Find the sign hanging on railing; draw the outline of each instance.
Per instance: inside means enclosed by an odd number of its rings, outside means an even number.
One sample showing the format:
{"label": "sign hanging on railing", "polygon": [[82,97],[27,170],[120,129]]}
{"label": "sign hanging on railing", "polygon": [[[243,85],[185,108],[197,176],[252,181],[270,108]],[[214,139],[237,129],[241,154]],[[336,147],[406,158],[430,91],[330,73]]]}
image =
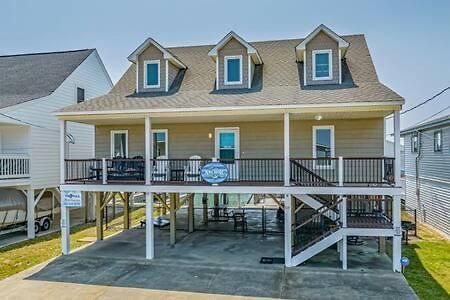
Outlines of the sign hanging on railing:
{"label": "sign hanging on railing", "polygon": [[64,190],[63,193],[62,202],[62,206],[67,207],[82,207],[82,198],[81,191],[70,191]]}
{"label": "sign hanging on railing", "polygon": [[206,164],[201,170],[201,177],[207,182],[212,184],[216,184],[220,183],[224,181],[228,178],[229,174],[227,167],[223,164],[219,162],[213,162]]}

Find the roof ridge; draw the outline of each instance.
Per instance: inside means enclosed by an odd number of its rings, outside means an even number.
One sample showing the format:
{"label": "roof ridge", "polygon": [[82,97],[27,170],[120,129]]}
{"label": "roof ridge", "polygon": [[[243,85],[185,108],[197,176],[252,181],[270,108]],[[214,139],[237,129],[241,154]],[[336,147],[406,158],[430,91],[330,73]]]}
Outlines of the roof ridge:
{"label": "roof ridge", "polygon": [[60,51],[44,52],[25,53],[15,54],[4,55],[0,55],[0,58],[13,57],[24,56],[43,55],[54,54],[69,53],[87,51],[93,51],[97,49],[95,48],[84,48],[86,49],[67,50]]}
{"label": "roof ridge", "polygon": [[[280,39],[264,40],[248,41],[249,44],[257,43],[272,42],[295,41],[302,40],[303,40],[307,37],[301,37],[297,38],[290,38]],[[177,49],[184,48],[205,47],[213,47],[217,44],[201,44],[197,45],[188,45],[172,46],[164,47],[167,49]],[[346,37],[365,36],[365,34],[361,33],[357,33],[359,34],[354,34],[338,35],[343,38]]]}

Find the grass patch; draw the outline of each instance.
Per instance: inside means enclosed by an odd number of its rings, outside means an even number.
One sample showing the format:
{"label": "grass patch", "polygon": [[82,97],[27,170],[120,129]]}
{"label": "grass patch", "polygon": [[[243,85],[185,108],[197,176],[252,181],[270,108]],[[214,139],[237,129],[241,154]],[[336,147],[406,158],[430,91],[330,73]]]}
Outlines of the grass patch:
{"label": "grass patch", "polygon": [[406,269],[404,274],[408,282],[420,299],[450,299],[450,242],[442,237],[437,233],[422,225],[418,225],[418,235],[420,238],[410,241],[409,245],[403,245],[403,256],[409,257],[410,264]]}
{"label": "grass patch", "polygon": [[[61,236],[60,232],[56,232],[30,240],[25,241],[0,249],[0,280],[20,272],[57,256],[61,255]],[[87,239],[96,237],[96,228],[95,223],[90,223],[77,226],[71,228],[71,249],[73,250],[89,243]],[[120,216],[109,222],[107,227],[104,232],[105,237],[113,234],[122,230],[123,226],[123,217]],[[139,225],[140,220],[145,219],[145,208],[140,208],[130,213],[131,226]]]}

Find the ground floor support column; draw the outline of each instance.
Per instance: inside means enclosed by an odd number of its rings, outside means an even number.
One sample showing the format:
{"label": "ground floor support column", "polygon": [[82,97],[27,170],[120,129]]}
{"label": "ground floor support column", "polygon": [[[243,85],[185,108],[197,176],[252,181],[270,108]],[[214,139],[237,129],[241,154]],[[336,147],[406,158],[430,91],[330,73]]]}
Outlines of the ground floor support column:
{"label": "ground floor support column", "polygon": [[285,264],[288,268],[292,266],[292,232],[291,219],[292,209],[291,211],[292,205],[292,198],[290,194],[286,194],[285,197],[284,206],[284,214],[285,212],[284,222],[285,226],[284,227],[284,239]]}
{"label": "ground floor support column", "polygon": [[175,245],[176,241],[176,211],[175,207],[176,203],[176,194],[174,193],[170,193],[170,239],[170,243],[171,245]]}
{"label": "ground floor support column", "polygon": [[153,259],[154,257],[154,229],[153,220],[154,222],[153,213],[153,193],[146,192],[146,246],[146,259]]}
{"label": "ground floor support column", "polygon": [[207,193],[203,193],[202,199],[203,211],[203,222],[204,224],[208,224],[208,195]]}
{"label": "ground floor support column", "polygon": [[384,236],[383,237],[379,237],[378,240],[378,252],[384,254],[386,253],[386,240]]}
{"label": "ground floor support column", "polygon": [[124,210],[124,224],[123,228],[125,229],[129,229],[130,225],[130,214],[129,197],[129,193],[125,193],[123,194]]}
{"label": "ground floor support column", "polygon": [[193,193],[189,195],[188,196],[188,232],[191,233],[194,231],[194,198],[195,194]]}
{"label": "ground floor support column", "polygon": [[27,236],[30,240],[31,239],[35,238],[35,215],[34,194],[34,189],[28,188],[27,191]]}
{"label": "ground floor support column", "polygon": [[401,272],[401,262],[400,264],[401,256],[401,239],[402,235],[401,224],[401,201],[400,196],[393,196],[393,222],[394,230],[392,259],[393,257],[393,270],[397,272]]}
{"label": "ground floor support column", "polygon": [[96,192],[95,194],[96,212],[96,225],[97,241],[103,240],[104,236],[103,235],[103,212],[102,205],[104,193],[100,192]]}
{"label": "ground floor support column", "polygon": [[[62,200],[62,196],[61,197],[61,204],[60,211],[61,215],[60,219],[61,235],[61,244],[62,254],[67,256],[70,252],[70,208],[62,205],[63,201]],[[61,189],[61,195],[64,193]]]}
{"label": "ground floor support column", "polygon": [[348,236],[344,235],[342,241],[341,254],[342,260],[342,268],[343,270],[347,270],[347,237]]}

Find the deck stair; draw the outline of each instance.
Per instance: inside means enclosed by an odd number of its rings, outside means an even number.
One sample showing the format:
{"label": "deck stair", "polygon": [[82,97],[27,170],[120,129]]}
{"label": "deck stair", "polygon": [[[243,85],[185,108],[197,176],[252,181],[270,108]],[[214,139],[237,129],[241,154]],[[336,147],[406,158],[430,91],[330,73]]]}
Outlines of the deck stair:
{"label": "deck stair", "polygon": [[326,210],[325,214],[323,215],[333,221],[336,221],[339,217],[339,212],[337,208],[338,207],[333,206],[331,210],[327,210],[328,207],[332,206],[334,200],[330,200],[326,199],[323,195],[318,195],[294,194],[293,196],[301,201],[310,207],[318,212],[320,212]]}
{"label": "deck stair", "polygon": [[327,205],[323,205],[317,210],[312,209],[304,210],[298,209],[295,218],[295,223],[292,227],[294,240],[293,255],[293,265],[297,265],[326,249],[342,239],[342,232],[338,214],[336,214],[337,219],[330,219],[328,214],[335,211],[332,211],[344,200],[340,199]]}

